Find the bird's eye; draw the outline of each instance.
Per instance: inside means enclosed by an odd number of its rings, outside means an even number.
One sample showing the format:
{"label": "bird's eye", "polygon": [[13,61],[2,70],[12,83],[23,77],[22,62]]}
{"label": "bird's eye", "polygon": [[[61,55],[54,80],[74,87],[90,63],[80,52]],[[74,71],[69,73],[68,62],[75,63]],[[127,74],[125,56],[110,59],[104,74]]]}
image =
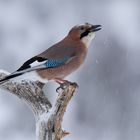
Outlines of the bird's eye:
{"label": "bird's eye", "polygon": [[84,27],[81,27],[81,30],[84,30]]}

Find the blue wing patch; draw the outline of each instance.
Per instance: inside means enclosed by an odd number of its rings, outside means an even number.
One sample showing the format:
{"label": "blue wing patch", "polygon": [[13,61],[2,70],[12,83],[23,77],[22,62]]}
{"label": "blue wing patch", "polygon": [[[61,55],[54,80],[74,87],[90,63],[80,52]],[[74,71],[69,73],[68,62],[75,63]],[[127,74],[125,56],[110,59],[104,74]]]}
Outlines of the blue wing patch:
{"label": "blue wing patch", "polygon": [[66,64],[64,63],[70,59],[70,57],[65,57],[64,59],[60,60],[55,60],[51,59],[46,61],[44,65],[47,67],[45,68],[52,68],[60,66]]}

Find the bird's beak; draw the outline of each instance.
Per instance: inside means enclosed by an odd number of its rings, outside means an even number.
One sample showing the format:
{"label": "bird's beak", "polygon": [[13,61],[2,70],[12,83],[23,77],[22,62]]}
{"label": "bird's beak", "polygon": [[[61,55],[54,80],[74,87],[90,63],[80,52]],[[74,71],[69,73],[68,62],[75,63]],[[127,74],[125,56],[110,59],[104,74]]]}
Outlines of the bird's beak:
{"label": "bird's beak", "polygon": [[90,32],[95,32],[101,30],[101,25],[94,25],[90,28]]}

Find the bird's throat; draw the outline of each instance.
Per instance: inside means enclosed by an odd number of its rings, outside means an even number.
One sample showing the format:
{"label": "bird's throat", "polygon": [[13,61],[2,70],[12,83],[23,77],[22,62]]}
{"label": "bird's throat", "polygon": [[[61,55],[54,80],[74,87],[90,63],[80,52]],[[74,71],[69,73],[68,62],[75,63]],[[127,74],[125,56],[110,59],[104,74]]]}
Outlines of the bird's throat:
{"label": "bird's throat", "polygon": [[86,45],[84,46],[89,47],[89,45],[90,45],[92,40],[94,39],[95,35],[95,33],[90,33],[89,35],[82,38],[81,41]]}

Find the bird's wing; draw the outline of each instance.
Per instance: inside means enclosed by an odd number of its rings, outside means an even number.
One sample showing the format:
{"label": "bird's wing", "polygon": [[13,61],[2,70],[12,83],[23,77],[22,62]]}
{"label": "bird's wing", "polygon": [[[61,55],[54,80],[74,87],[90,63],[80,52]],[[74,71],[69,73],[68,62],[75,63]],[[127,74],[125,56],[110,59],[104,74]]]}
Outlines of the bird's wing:
{"label": "bird's wing", "polygon": [[[19,68],[21,69],[19,69],[15,72],[14,72],[10,75],[16,75],[14,74],[18,75],[28,72],[30,72],[36,70],[41,70],[46,69],[60,67],[58,66],[64,65],[70,61],[70,60],[74,58],[72,57],[67,56],[67,57],[64,58],[60,60],[54,59],[52,59],[42,60],[42,63],[35,66],[31,66],[31,63],[27,63],[28,62],[30,61],[25,62],[23,65],[23,66]],[[25,67],[25,63],[26,63],[26,66],[27,64],[26,68],[23,67]]]}
{"label": "bird's wing", "polygon": [[61,45],[57,44],[57,46],[55,45],[51,47],[44,52],[36,56],[35,56],[27,61],[16,71],[5,77],[4,79],[0,80],[0,83],[18,76],[24,74],[24,73],[36,70],[46,69],[60,67],[58,66],[64,65],[70,61],[74,58],[75,58],[76,54],[75,51],[76,53],[74,46],[73,47],[71,46],[65,46],[65,47]]}
{"label": "bird's wing", "polygon": [[27,69],[33,67],[31,65],[36,62],[40,62],[39,63],[43,62],[47,60],[48,59],[44,58],[41,57],[36,56],[26,61],[17,71],[19,71]]}
{"label": "bird's wing", "polygon": [[[60,60],[61,59],[57,60],[59,59],[45,59],[47,60],[43,59],[45,60],[39,58],[35,59],[34,57],[27,61],[16,71],[7,76],[3,79],[0,80],[0,84],[1,84],[6,81],[15,77],[22,75],[22,74],[36,70],[42,70],[46,69],[60,67],[58,66],[64,65],[70,61],[70,60],[74,58],[72,57],[67,56]],[[37,61],[42,62],[42,64],[39,64],[35,66],[31,67],[31,64],[36,61]]]}
{"label": "bird's wing", "polygon": [[30,59],[23,64],[17,71],[26,70],[24,69],[34,68],[40,66],[41,64],[46,65],[46,68],[57,67],[61,65],[62,65],[68,61],[69,61],[76,55],[75,51],[75,47],[73,46],[62,46],[58,44],[56,45],[58,46],[55,45],[51,47],[42,53]]}
{"label": "bird's wing", "polygon": [[[43,59],[39,57],[36,57],[36,60],[35,57],[32,58],[25,62],[16,72],[12,73],[13,74],[18,74],[22,73],[23,75],[23,73],[32,71],[37,70],[46,69],[60,67],[58,66],[64,65],[70,61],[75,57],[73,56],[65,56],[64,58],[60,59],[51,59],[53,58],[47,59]],[[36,62],[34,61],[37,61],[36,65],[32,65]]]}

